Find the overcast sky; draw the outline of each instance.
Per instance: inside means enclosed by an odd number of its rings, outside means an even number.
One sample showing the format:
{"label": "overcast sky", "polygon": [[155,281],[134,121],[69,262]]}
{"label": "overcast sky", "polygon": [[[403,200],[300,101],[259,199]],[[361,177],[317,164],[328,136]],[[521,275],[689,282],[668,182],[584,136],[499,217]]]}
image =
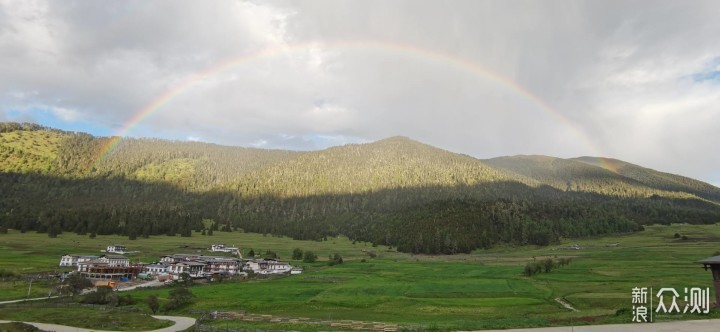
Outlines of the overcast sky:
{"label": "overcast sky", "polygon": [[[716,1],[385,1],[68,1],[0,0],[0,121],[32,121],[62,129],[85,131],[94,134],[196,140],[232,145],[311,150],[348,143],[367,142],[400,134],[435,146],[481,158],[521,154],[540,154],[564,157],[588,155],[613,157],[659,170],[691,176],[720,186],[720,4]],[[124,131],[124,126],[155,102],[159,105],[142,121]]]}

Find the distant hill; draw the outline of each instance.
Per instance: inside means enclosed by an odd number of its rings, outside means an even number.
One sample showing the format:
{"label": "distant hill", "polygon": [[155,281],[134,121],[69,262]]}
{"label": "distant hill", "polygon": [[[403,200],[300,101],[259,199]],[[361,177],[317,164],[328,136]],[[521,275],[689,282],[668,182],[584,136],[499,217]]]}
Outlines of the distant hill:
{"label": "distant hill", "polygon": [[634,180],[646,187],[667,191],[689,193],[715,201],[720,201],[720,189],[707,183],[679,175],[661,172],[629,163],[619,160],[607,158],[587,157],[580,157],[572,159],[595,166],[600,166],[607,163],[611,164],[613,169],[617,171],[617,174],[626,178]]}
{"label": "distant hill", "polygon": [[529,177],[543,184],[565,191],[576,191],[597,193],[610,196],[625,197],[649,197],[654,195],[677,198],[702,198],[715,201],[720,201],[720,189],[703,182],[676,175],[656,171],[613,159],[593,157],[585,157],[566,159],[544,156],[515,156],[495,158],[483,161],[489,165],[521,175]]}
{"label": "distant hill", "polygon": [[66,232],[109,234],[116,233],[134,238],[160,234],[191,236],[205,227],[201,220],[212,219],[217,230],[241,230],[318,240],[341,233],[354,239],[397,246],[398,250],[422,253],[458,253],[502,243],[545,245],[560,238],[637,231],[643,224],[676,222],[711,223],[720,221],[720,188],[689,178],[660,172],[617,160],[588,157],[566,159],[544,156],[515,156],[482,160],[446,151],[400,136],[365,144],[354,144],[309,152],[269,150],[154,139],[122,139],[107,158],[97,159],[108,140],[82,133],[66,132],[30,124],[0,123],[0,227],[47,232],[50,237]]}

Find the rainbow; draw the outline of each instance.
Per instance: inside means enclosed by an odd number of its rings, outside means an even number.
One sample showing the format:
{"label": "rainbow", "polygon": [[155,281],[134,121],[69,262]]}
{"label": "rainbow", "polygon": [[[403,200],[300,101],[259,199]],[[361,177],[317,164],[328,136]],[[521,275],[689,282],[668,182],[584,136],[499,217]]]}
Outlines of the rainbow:
{"label": "rainbow", "polygon": [[[353,41],[315,42],[292,44],[262,50],[229,60],[192,75],[169,89],[132,116],[100,149],[93,164],[94,169],[110,155],[129,131],[187,90],[200,82],[234,67],[254,61],[319,47],[335,49],[341,49],[380,50],[433,61],[463,70],[492,81],[528,101],[560,123],[574,131],[596,154],[600,155],[592,143],[575,124],[561,113],[553,108],[546,102],[523,86],[503,75],[469,59],[443,52],[410,45],[380,41],[357,40]],[[605,160],[605,158],[599,158],[604,168],[617,173],[614,164]]]}

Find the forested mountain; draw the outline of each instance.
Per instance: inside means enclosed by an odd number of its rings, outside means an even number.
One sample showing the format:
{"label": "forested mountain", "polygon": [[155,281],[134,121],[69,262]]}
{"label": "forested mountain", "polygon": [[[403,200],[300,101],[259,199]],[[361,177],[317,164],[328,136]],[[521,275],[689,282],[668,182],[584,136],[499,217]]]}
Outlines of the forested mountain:
{"label": "forested mountain", "polygon": [[610,164],[617,174],[636,181],[647,187],[669,191],[691,193],[717,202],[720,201],[720,189],[704,182],[678,175],[656,171],[616,159],[591,157],[581,157],[572,159],[595,166],[599,166],[605,164]]}
{"label": "forested mountain", "polygon": [[720,189],[699,181],[675,175],[659,172],[617,160],[605,158],[589,157],[566,159],[544,156],[526,156],[499,157],[483,161],[492,166],[537,180],[541,183],[561,190],[599,193],[604,195],[620,197],[648,197],[654,195],[677,198],[705,198],[711,200],[720,201]]}
{"label": "forested mountain", "polygon": [[702,182],[614,160],[587,157],[564,159],[541,156],[518,156],[480,160],[429,146],[403,137],[395,137],[368,144],[354,144],[318,151],[300,152],[220,146],[213,144],[146,139],[123,139],[107,157],[99,158],[109,140],[81,133],[65,132],[30,124],[0,123],[0,230],[8,228],[45,232],[54,237],[63,232],[108,234],[119,233],[133,238],[161,234],[189,236],[202,227],[201,219],[213,219],[218,230],[259,232],[316,240],[343,233],[353,239],[396,246],[403,252],[456,254],[501,243],[546,245],[562,237],[576,237],[641,230],[643,224],[676,222],[711,223],[720,221],[720,189]]}
{"label": "forested mountain", "polygon": [[367,144],[354,144],[313,152],[308,152],[247,174],[231,186],[232,191],[247,193],[256,196],[268,194],[285,197],[299,197],[322,194],[342,194],[363,193],[386,189],[416,188],[434,186],[472,186],[477,184],[504,181],[515,181],[527,184],[537,184],[531,179],[516,175],[488,166],[476,159],[442,150],[404,137],[394,137]]}

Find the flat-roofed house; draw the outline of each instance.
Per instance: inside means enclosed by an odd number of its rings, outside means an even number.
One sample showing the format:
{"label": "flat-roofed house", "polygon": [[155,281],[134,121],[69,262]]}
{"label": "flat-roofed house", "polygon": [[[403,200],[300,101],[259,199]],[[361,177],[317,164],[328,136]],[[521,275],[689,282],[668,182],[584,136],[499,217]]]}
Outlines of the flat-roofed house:
{"label": "flat-roofed house", "polygon": [[59,264],[59,266],[76,266],[77,264],[78,259],[79,255],[63,255]]}
{"label": "flat-roofed house", "polygon": [[145,272],[153,275],[157,275],[165,273],[169,272],[168,271],[168,265],[164,263],[155,263],[144,266],[144,270]]}
{"label": "flat-roofed house", "polygon": [[124,254],[128,252],[127,247],[123,245],[116,245],[118,244],[114,245],[107,246],[106,251],[107,253],[111,253]]}
{"label": "flat-roofed house", "polygon": [[119,255],[104,255],[97,259],[101,262],[105,262],[108,266],[113,267],[123,267],[130,266],[130,261],[127,257]]}
{"label": "flat-roofed house", "polygon": [[168,255],[162,256],[160,261],[168,264],[180,262],[187,261],[201,257],[200,255],[188,254],[175,254],[171,255]]}
{"label": "flat-roofed house", "polygon": [[96,259],[100,258],[98,257],[100,256],[90,255],[63,255],[59,264],[59,266],[76,266],[80,262],[84,262]]}
{"label": "flat-roofed house", "polygon": [[89,278],[100,279],[109,279],[132,278],[142,271],[143,267],[140,265],[130,265],[129,259],[126,257],[118,255],[106,255],[98,258],[77,263],[78,268],[77,271],[82,275]]}
{"label": "flat-roofed house", "polygon": [[204,270],[206,274],[213,274],[223,272],[232,275],[238,274],[242,266],[242,261],[238,259],[233,258],[221,257],[202,257],[196,261],[201,262],[206,264]]}
{"label": "flat-roofed house", "polygon": [[255,273],[262,274],[280,274],[289,272],[292,270],[293,266],[288,263],[282,262],[276,260],[270,259],[264,259],[260,260],[255,260],[247,261],[242,269],[246,271],[251,271]]}
{"label": "flat-roofed house", "polygon": [[188,273],[191,277],[195,278],[199,278],[204,276],[204,270],[205,264],[203,263],[188,261],[184,262],[171,263],[168,267],[168,273],[176,275],[179,275],[183,273]]}

